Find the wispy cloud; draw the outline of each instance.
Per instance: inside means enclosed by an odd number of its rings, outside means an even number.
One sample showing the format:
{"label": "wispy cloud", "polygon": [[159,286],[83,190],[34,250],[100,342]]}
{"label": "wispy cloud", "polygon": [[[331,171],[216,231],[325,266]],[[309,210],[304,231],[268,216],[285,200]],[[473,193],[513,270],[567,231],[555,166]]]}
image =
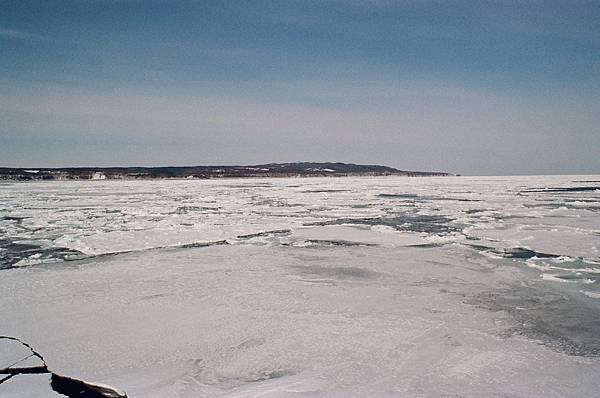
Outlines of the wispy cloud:
{"label": "wispy cloud", "polygon": [[45,40],[47,37],[40,35],[20,30],[8,29],[0,27],[0,38],[18,39],[23,40]]}
{"label": "wispy cloud", "polygon": [[[0,159],[17,164],[9,145],[53,145],[58,154],[53,161],[59,164],[66,155],[72,164],[172,164],[174,158],[181,164],[247,164],[271,161],[310,160],[334,160],[386,164],[400,168],[449,170],[458,172],[499,173],[582,172],[598,166],[597,154],[599,118],[594,108],[586,104],[595,103],[596,99],[577,94],[548,98],[505,97],[489,92],[433,81],[388,82],[355,87],[342,84],[287,84],[255,89],[244,85],[241,96],[228,90],[220,93],[188,93],[164,92],[159,95],[127,86],[120,86],[116,89],[74,87],[57,85],[3,86],[0,79],[0,118],[7,121],[0,129]],[[309,103],[279,100],[287,96],[317,98]],[[328,97],[330,92],[350,99],[346,101]],[[550,170],[546,159],[552,159],[554,168]]]}

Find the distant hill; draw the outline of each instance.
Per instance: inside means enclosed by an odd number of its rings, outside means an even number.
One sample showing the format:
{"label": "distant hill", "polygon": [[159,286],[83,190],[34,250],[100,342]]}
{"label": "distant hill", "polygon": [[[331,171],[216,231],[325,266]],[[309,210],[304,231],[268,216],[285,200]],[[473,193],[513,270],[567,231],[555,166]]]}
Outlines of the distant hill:
{"label": "distant hill", "polygon": [[338,163],[300,162],[296,163],[274,163],[246,166],[192,166],[170,167],[86,167],[64,168],[0,168],[0,179],[9,180],[78,180],[101,179],[145,179],[178,178],[201,179],[224,178],[273,177],[297,177],[346,176],[385,176],[389,175],[410,176],[448,176],[448,173],[438,172],[406,171],[379,165],[361,165],[346,163]]}

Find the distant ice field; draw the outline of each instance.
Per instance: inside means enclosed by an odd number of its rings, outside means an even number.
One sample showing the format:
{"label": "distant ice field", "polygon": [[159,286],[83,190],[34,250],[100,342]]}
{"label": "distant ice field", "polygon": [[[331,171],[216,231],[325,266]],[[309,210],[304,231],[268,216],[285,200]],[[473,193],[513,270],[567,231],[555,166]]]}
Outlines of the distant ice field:
{"label": "distant ice field", "polygon": [[[600,182],[589,176],[571,177],[421,178],[353,178],[183,181],[147,181],[65,182],[0,185],[0,268],[12,268],[133,251],[141,251],[198,244],[275,245],[310,246],[318,245],[363,244],[390,246],[405,245],[407,239],[415,244],[466,245],[485,255],[520,260],[527,266],[540,270],[546,279],[571,282],[586,285],[595,282],[600,271]],[[330,228],[339,225],[346,228]]]}
{"label": "distant ice field", "polygon": [[[600,386],[600,176],[533,176],[525,177],[394,177],[243,179],[231,180],[69,181],[0,184],[0,334],[18,336],[28,341],[63,373],[117,386],[133,397],[262,396],[597,396]],[[57,396],[46,390],[47,379],[20,375],[0,385],[0,397]]]}

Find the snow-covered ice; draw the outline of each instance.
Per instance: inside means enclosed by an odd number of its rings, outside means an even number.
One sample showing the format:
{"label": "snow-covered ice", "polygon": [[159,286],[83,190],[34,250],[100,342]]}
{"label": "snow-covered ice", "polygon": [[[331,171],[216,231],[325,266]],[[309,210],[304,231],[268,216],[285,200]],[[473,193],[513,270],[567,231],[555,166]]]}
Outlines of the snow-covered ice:
{"label": "snow-covered ice", "polygon": [[[600,380],[600,192],[589,187],[600,186],[598,176],[545,176],[541,177],[347,178],[307,178],[223,180],[96,181],[20,183],[0,183],[0,335],[16,335],[42,352],[49,367],[63,374],[120,388],[131,397],[428,396],[597,396]],[[39,397],[47,380],[41,376],[29,384],[20,375],[0,385],[1,397]]]}

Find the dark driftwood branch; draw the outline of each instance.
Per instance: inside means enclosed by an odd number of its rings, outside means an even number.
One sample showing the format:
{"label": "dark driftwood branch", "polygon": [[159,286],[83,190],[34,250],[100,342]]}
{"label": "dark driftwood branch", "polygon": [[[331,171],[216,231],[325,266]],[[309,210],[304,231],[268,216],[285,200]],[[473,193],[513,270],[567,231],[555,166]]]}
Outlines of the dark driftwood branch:
{"label": "dark driftwood branch", "polygon": [[16,375],[9,375],[5,377],[1,379],[0,380],[0,384],[1,384],[15,376]]}
{"label": "dark driftwood branch", "polygon": [[[23,341],[17,338],[10,336],[0,336],[0,339],[15,341],[28,348],[31,352],[31,354],[12,364],[5,368],[0,369],[0,374],[4,374],[8,375],[0,380],[0,385],[17,375],[24,374],[39,374],[50,373],[43,357],[33,349],[30,345]],[[43,365],[28,367],[15,367],[13,366],[33,356],[36,357],[42,361]]]}
{"label": "dark driftwood branch", "polygon": [[12,367],[0,369],[0,374],[16,375],[21,374],[38,374],[51,373],[46,366],[34,366],[30,367],[26,367],[20,368],[16,367]]}
{"label": "dark driftwood branch", "polygon": [[[126,394],[117,390],[112,387],[88,382],[57,374],[49,370],[43,357],[28,344],[18,338],[10,336],[0,336],[0,339],[15,341],[28,348],[31,352],[31,354],[17,361],[5,368],[0,369],[0,374],[8,375],[0,380],[0,385],[17,375],[30,374],[51,374],[51,379],[50,386],[56,392],[70,397],[91,398],[127,398]],[[43,365],[27,367],[13,367],[17,364],[33,356],[36,357],[42,361]]]}
{"label": "dark driftwood branch", "polygon": [[[34,356],[38,358],[42,361],[44,367],[46,367],[46,363],[43,357],[33,349],[30,345],[23,341],[18,338],[10,336],[4,336],[0,335],[0,339],[15,341],[26,347],[31,351],[31,355],[29,356]],[[13,365],[8,366],[10,367],[4,368],[6,369],[0,369],[0,374],[4,370],[9,368]],[[14,364],[21,362],[19,361]],[[22,358],[25,359],[27,358]]]}

